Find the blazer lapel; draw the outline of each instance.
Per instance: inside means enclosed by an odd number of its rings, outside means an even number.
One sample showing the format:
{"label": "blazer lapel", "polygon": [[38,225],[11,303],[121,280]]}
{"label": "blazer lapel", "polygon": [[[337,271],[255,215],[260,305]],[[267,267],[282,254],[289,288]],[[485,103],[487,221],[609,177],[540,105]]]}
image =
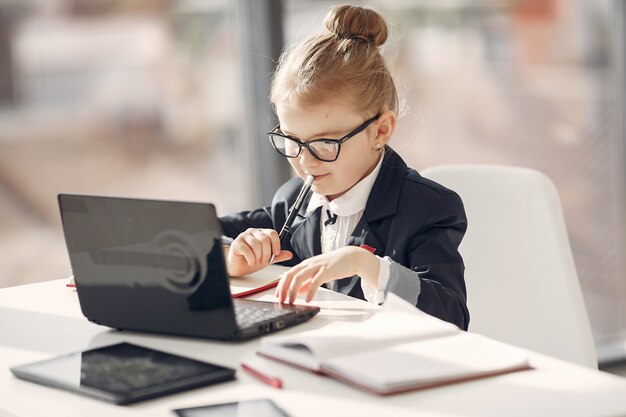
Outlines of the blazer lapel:
{"label": "blazer lapel", "polygon": [[[385,249],[374,231],[379,221],[396,213],[398,203],[400,187],[403,181],[406,170],[406,164],[390,147],[386,146],[384,160],[377,178],[373,186],[363,215],[348,240],[347,245],[359,246],[366,245],[374,249],[374,255],[384,256]],[[330,288],[344,294],[350,294],[358,281],[358,275],[333,281]]]}
{"label": "blazer lapel", "polygon": [[304,260],[321,253],[320,229],[321,211],[321,207],[318,208],[300,221],[299,223],[292,226],[292,230],[290,242],[292,247],[300,259]]}
{"label": "blazer lapel", "polygon": [[363,215],[345,244],[348,246],[361,246],[366,245],[376,250],[374,254],[381,256],[384,251],[384,248],[374,233],[368,220],[365,215]]}
{"label": "blazer lapel", "polygon": [[[374,249],[374,254],[381,256],[384,252],[385,249],[380,242],[372,230],[370,224],[364,214],[357,224],[351,235],[347,241],[347,246],[359,246],[366,245]],[[332,281],[331,288],[335,291],[345,294],[350,294],[353,289],[358,282],[359,276],[353,276]]]}
{"label": "blazer lapel", "polygon": [[400,190],[406,174],[406,164],[395,151],[386,145],[383,163],[380,171],[369,195],[364,215],[370,223],[371,222],[396,214],[400,195]]}

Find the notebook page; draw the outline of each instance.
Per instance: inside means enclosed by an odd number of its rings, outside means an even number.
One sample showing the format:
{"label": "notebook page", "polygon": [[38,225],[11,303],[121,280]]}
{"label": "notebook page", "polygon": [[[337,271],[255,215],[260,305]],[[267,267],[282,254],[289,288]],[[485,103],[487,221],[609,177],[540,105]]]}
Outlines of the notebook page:
{"label": "notebook page", "polygon": [[231,292],[233,296],[256,288],[259,288],[271,283],[276,282],[280,279],[281,274],[289,269],[289,267],[278,265],[270,265],[254,273],[237,277],[229,277],[229,281]]}
{"label": "notebook page", "polygon": [[451,336],[397,345],[374,351],[369,351],[327,360],[324,364],[324,368],[343,377],[382,392],[387,392],[407,388],[424,386],[476,376],[486,375],[501,371],[518,369],[528,366],[528,354],[526,350],[501,343],[477,334],[460,333]]}
{"label": "notebook page", "polygon": [[285,335],[270,336],[262,339],[261,344],[261,352],[265,351],[267,346],[280,345],[284,347],[296,347],[299,351],[305,346],[318,361],[324,362],[328,358],[341,356],[396,344],[453,334],[461,331],[456,326],[433,317],[418,310],[413,306],[393,294],[389,294],[383,308],[371,318],[359,323],[335,323],[315,330]]}

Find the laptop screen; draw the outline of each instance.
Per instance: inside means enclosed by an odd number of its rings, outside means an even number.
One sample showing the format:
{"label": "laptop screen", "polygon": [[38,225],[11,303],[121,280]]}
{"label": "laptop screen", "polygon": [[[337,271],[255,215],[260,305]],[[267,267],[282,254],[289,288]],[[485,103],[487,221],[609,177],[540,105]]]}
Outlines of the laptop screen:
{"label": "laptop screen", "polygon": [[219,319],[234,326],[232,303],[220,240],[221,228],[212,204],[60,194],[59,201],[66,242],[83,312],[90,320],[114,327],[161,331],[165,328],[174,328],[180,335],[179,326],[189,326],[189,312],[218,314]]}

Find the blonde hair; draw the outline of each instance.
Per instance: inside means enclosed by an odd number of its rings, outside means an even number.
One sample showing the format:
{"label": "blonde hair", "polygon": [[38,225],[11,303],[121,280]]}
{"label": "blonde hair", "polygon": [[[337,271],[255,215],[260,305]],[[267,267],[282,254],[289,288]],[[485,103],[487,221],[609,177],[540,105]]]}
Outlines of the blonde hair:
{"label": "blonde hair", "polygon": [[271,101],[274,106],[282,102],[305,104],[319,104],[330,97],[343,99],[347,99],[361,111],[373,110],[378,113],[387,110],[398,111],[397,93],[392,77],[378,48],[387,41],[387,25],[379,14],[370,9],[347,5],[331,7],[325,19],[326,33],[310,37],[301,44],[290,47],[283,52],[274,75],[271,88]]}

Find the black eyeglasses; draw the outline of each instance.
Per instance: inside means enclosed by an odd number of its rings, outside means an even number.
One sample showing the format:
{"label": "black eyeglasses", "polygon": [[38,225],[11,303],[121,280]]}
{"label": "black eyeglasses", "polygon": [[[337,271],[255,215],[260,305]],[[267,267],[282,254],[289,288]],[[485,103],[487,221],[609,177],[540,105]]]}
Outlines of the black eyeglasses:
{"label": "black eyeglasses", "polygon": [[337,160],[341,148],[341,144],[363,131],[373,122],[379,118],[380,114],[377,115],[367,120],[355,129],[340,139],[331,139],[321,138],[305,142],[293,136],[283,134],[280,130],[280,125],[278,125],[271,131],[267,133],[270,141],[275,149],[282,155],[288,158],[294,158],[300,155],[304,146],[316,159],[325,162],[332,162]]}

